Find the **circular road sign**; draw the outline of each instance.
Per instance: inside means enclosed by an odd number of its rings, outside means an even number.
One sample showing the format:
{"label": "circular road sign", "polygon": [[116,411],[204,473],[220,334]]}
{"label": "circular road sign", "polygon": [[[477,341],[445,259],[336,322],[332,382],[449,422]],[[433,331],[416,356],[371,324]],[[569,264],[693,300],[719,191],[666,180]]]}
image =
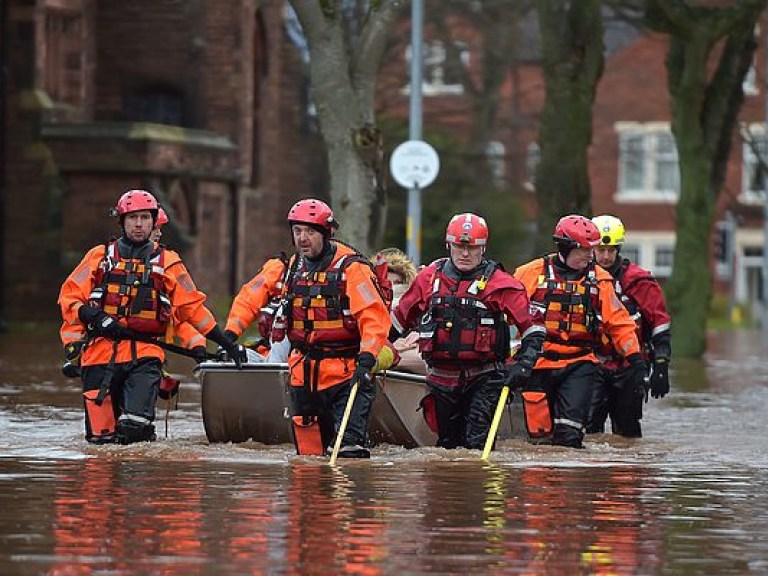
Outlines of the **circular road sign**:
{"label": "circular road sign", "polygon": [[390,158],[390,170],[395,180],[400,186],[410,189],[415,188],[424,189],[434,182],[439,172],[440,164],[438,155],[434,148],[426,142],[418,140],[409,140],[398,145]]}

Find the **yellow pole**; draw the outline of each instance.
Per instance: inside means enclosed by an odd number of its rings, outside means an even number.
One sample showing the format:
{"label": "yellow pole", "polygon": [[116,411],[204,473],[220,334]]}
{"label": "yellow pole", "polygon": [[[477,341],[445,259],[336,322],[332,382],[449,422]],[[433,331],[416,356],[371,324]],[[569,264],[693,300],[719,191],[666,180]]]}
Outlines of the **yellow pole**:
{"label": "yellow pole", "polygon": [[350,393],[336,439],[329,465],[334,466],[340,449],[342,440],[345,432],[354,402],[358,387],[358,383],[356,381],[351,388]]}
{"label": "yellow pole", "polygon": [[509,386],[503,386],[500,396],[489,431],[481,458],[483,460],[487,460],[492,449],[503,412],[509,392]]}

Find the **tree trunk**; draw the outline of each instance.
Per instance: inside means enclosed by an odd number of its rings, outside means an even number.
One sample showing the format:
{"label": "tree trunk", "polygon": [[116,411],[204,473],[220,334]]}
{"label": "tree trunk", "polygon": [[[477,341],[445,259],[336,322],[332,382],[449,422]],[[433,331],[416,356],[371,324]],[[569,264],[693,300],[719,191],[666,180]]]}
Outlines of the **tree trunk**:
{"label": "tree trunk", "polygon": [[[672,129],[677,146],[680,170],[680,193],[677,208],[677,231],[673,271],[666,287],[667,300],[673,323],[673,349],[676,357],[698,358],[706,351],[706,325],[712,295],[711,246],[710,240],[717,199],[724,181],[734,131],[743,99],[742,83],[751,63],[757,45],[754,39],[754,27],[763,8],[763,0],[747,0],[720,8],[690,8],[681,0],[648,0],[648,21],[651,27],[671,35],[667,64],[672,113]],[[712,74],[713,54],[719,46],[720,51]]]}
{"label": "tree trunk", "polygon": [[591,208],[591,192],[588,173],[588,150],[592,137],[592,110],[597,84],[603,69],[603,26],[600,0],[574,0],[566,3],[561,0],[537,0],[542,47],[542,64],[546,89],[546,98],[540,121],[540,142],[541,158],[537,173],[536,184],[538,204],[538,232],[536,246],[539,252],[552,250],[552,231],[557,220],[568,213],[590,214]]}
{"label": "tree trunk", "polygon": [[381,0],[372,4],[362,29],[354,36],[355,45],[350,47],[344,28],[344,18],[332,2],[316,0],[290,0],[307,38],[310,51],[310,84],[327,153],[331,184],[331,202],[334,213],[341,226],[338,235],[365,254],[371,254],[371,246],[377,244],[382,233],[386,209],[386,196],[383,189],[383,157],[380,133],[375,127],[374,104],[375,84],[388,35],[400,4],[394,0]]}

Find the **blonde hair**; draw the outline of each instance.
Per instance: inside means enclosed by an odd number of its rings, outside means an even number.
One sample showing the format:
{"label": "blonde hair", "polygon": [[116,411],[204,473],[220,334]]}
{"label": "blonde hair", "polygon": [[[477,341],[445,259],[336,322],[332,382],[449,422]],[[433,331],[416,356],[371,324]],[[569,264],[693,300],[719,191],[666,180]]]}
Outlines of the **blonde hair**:
{"label": "blonde hair", "polygon": [[382,249],[377,255],[387,262],[390,271],[401,276],[407,285],[410,285],[417,275],[417,270],[414,264],[402,250],[394,247]]}

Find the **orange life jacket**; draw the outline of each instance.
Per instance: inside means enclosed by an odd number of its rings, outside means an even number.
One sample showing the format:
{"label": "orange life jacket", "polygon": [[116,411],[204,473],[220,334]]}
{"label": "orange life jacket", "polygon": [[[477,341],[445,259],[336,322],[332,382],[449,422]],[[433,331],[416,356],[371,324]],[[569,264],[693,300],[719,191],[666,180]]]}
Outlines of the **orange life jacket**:
{"label": "orange life jacket", "polygon": [[303,263],[295,255],[282,280],[283,294],[279,304],[272,302],[261,311],[268,322],[270,313],[275,317],[271,329],[272,341],[281,341],[286,334],[294,347],[313,358],[332,357],[355,357],[359,351],[360,335],[357,322],[351,312],[349,298],[347,294],[346,268],[355,261],[369,265],[374,273],[374,284],[380,297],[386,302],[386,294],[391,294],[391,284],[386,277],[386,263],[375,265],[358,252],[340,256],[328,269],[309,272],[301,269]]}
{"label": "orange life jacket", "polygon": [[343,255],[329,269],[308,272],[300,269],[290,272],[286,285],[287,293],[284,300],[283,314],[274,321],[272,338],[277,342],[285,332],[294,347],[308,353],[313,347],[317,353],[322,349],[326,355],[355,357],[359,349],[360,335],[357,323],[351,312],[347,288],[345,268],[358,258],[353,255]]}
{"label": "orange life jacket", "polygon": [[583,278],[575,280],[568,280],[559,275],[550,257],[544,257],[544,274],[539,277],[539,282],[530,299],[533,313],[542,315],[547,332],[547,340],[563,344],[590,348],[594,345],[599,323],[596,311],[599,309],[598,300],[598,291],[594,266],[594,262],[590,264]]}
{"label": "orange life jacket", "polygon": [[89,298],[89,304],[100,308],[123,323],[129,328],[142,334],[157,335],[165,334],[171,317],[171,303],[164,291],[164,248],[159,246],[149,253],[145,259],[126,259],[121,256],[115,240],[105,246],[105,256],[96,274],[95,287]]}
{"label": "orange life jacket", "polygon": [[444,268],[448,259],[437,264],[432,282],[432,292],[429,307],[421,319],[419,326],[419,349],[427,363],[464,362],[484,362],[503,361],[509,354],[509,328],[502,312],[489,310],[483,302],[483,291],[493,289],[493,275],[499,266],[497,262],[489,261],[473,282],[460,281],[454,292],[448,284]]}

